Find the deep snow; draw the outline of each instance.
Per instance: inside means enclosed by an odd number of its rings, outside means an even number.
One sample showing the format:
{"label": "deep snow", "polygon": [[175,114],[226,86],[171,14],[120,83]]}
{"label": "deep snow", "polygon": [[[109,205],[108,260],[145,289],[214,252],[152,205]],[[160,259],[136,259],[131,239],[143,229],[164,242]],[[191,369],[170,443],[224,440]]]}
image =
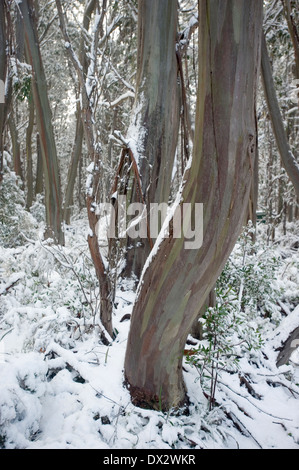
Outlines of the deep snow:
{"label": "deep snow", "polygon": [[[281,236],[274,248],[282,259],[277,281],[284,293],[278,321],[265,323],[262,351],[245,355],[239,362],[239,373],[222,372],[216,390],[216,405],[212,411],[208,411],[208,401],[199,384],[196,370],[185,363],[184,376],[190,401],[189,409],[164,413],[137,408],[131,402],[128,390],[123,386],[123,365],[130,320],[121,321],[132,309],[134,299],[133,284],[128,281],[118,285],[113,322],[118,336],[108,347],[99,341],[98,296],[93,270],[88,261],[85,224],[79,220],[66,234],[66,247],[61,251],[41,241],[24,241],[24,246],[0,250],[0,447],[11,449],[217,449],[273,448],[299,449],[299,365],[299,355],[295,350],[290,364],[276,368],[278,349],[295,327],[299,326],[299,307],[287,301],[298,297],[299,273],[299,260],[298,249],[292,247],[297,239],[297,227],[292,227],[286,237]],[[78,280],[78,275],[84,288],[84,296]]]}

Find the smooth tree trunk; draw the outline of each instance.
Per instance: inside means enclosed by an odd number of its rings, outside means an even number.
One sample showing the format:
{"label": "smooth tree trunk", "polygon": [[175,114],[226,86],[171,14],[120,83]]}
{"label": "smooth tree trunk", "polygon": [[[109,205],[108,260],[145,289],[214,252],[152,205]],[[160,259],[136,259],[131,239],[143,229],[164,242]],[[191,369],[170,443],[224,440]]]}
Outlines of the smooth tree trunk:
{"label": "smooth tree trunk", "polygon": [[[89,170],[89,177],[87,185],[86,203],[89,226],[89,231],[87,239],[90,252],[99,284],[100,292],[100,318],[105,329],[112,339],[113,335],[112,312],[113,307],[112,290],[108,270],[101,253],[97,233],[97,227],[98,219],[96,211],[98,201],[101,172],[101,151],[96,138],[96,134],[94,130],[94,116],[91,97],[87,84],[90,77],[84,77],[84,69],[80,63],[73,49],[68,35],[65,17],[60,0],[56,0],[56,4],[60,22],[60,28],[66,43],[69,57],[77,73],[80,86],[81,100],[81,118],[90,161]],[[103,1],[101,14],[94,27],[93,36],[93,51],[94,55],[89,59],[96,65],[98,39],[98,35],[102,25],[106,10],[106,0]]]}
{"label": "smooth tree trunk", "polygon": [[47,90],[47,84],[41,55],[36,27],[34,6],[32,0],[22,0],[19,5],[24,24],[25,46],[26,55],[29,59],[33,75],[32,86],[33,98],[36,114],[37,126],[40,138],[40,143],[43,160],[43,164],[45,191],[46,221],[46,238],[52,238],[56,244],[64,244],[64,236],[62,228],[62,204],[59,165],[53,127],[51,110]]}
{"label": "smooth tree trunk", "polygon": [[0,3],[0,90],[1,94],[0,98],[0,184],[3,178],[3,156],[4,148],[3,135],[7,119],[8,109],[7,102],[7,98],[5,95],[5,87],[7,76],[7,36],[6,13],[6,8],[3,0]]}
{"label": "smooth tree trunk", "polygon": [[41,152],[40,139],[38,132],[36,135],[36,144],[37,160],[36,171],[35,188],[34,193],[35,191],[35,197],[39,194],[43,194],[43,178],[43,161]]}
{"label": "smooth tree trunk", "polygon": [[140,282],[132,315],[125,360],[125,377],[134,405],[165,410],[183,405],[186,400],[186,391],[182,371],[183,352],[188,334],[205,300],[212,289],[240,234],[248,206],[249,194],[253,176],[256,139],[255,106],[257,79],[259,72],[262,25],[262,0],[202,0],[200,4],[199,59],[199,74],[198,97],[193,157],[191,167],[187,170],[180,200],[177,206],[177,215],[181,209],[183,203],[190,203],[193,212],[195,203],[203,203],[203,242],[201,247],[196,249],[186,249],[184,237],[173,238],[174,219],[170,220],[170,235],[154,247]]}
{"label": "smooth tree trunk", "polygon": [[293,154],[289,145],[286,132],[284,128],[283,122],[276,94],[270,61],[267,48],[266,39],[263,33],[262,42],[262,53],[261,57],[263,86],[273,130],[282,163],[287,173],[289,178],[293,184],[298,199],[299,197],[299,166],[294,155]]}
{"label": "smooth tree trunk", "polygon": [[[293,10],[292,12],[291,0],[282,0],[283,2],[284,7],[284,11],[288,26],[289,33],[292,41],[294,51],[295,63],[295,75],[296,79],[299,79],[299,34],[296,23],[296,19],[294,17]],[[297,11],[298,14],[298,9]],[[298,8],[298,4],[297,7]]]}
{"label": "smooth tree trunk", "polygon": [[[138,36],[137,73],[135,102],[132,113],[131,125],[127,134],[130,148],[137,164],[143,194],[139,195],[139,189],[136,185],[126,203],[141,202],[146,204],[148,215],[150,203],[168,203],[171,189],[171,182],[178,135],[180,110],[179,101],[178,66],[176,54],[176,41],[178,22],[177,12],[178,8],[177,0],[139,0],[138,7]],[[152,246],[149,238],[128,239],[127,247],[131,247],[127,254],[125,275],[129,277],[133,274],[139,277],[146,259]]]}
{"label": "smooth tree trunk", "polygon": [[[77,113],[76,132],[68,174],[64,200],[63,219],[67,224],[70,224],[71,208],[73,201],[73,197],[76,178],[77,177],[79,161],[82,156],[82,149],[84,133],[84,129],[82,120],[80,103],[78,101],[77,108]],[[83,28],[80,41],[79,60],[82,67],[82,72],[85,78],[86,77],[88,66],[88,61],[86,53],[86,42],[85,37],[86,33],[89,29],[91,16],[95,8],[96,4],[96,0],[89,0],[86,5],[83,18]]]}
{"label": "smooth tree trunk", "polygon": [[71,214],[72,210],[73,198],[75,183],[77,175],[79,162],[82,155],[82,149],[84,133],[83,122],[82,124],[80,104],[77,107],[77,114],[76,131],[74,143],[72,151],[71,160],[69,167],[64,201],[63,218],[66,224],[70,225]]}
{"label": "smooth tree trunk", "polygon": [[29,116],[28,125],[26,131],[26,184],[27,188],[26,207],[28,211],[32,205],[33,201],[33,196],[34,192],[33,185],[33,172],[32,149],[32,136],[34,124],[34,104],[33,100],[31,93],[28,100]]}
{"label": "smooth tree trunk", "polygon": [[21,159],[21,152],[18,133],[14,116],[12,110],[11,111],[8,120],[8,124],[10,132],[11,142],[12,146],[13,168],[13,169],[15,173],[20,179],[23,184],[23,173]]}

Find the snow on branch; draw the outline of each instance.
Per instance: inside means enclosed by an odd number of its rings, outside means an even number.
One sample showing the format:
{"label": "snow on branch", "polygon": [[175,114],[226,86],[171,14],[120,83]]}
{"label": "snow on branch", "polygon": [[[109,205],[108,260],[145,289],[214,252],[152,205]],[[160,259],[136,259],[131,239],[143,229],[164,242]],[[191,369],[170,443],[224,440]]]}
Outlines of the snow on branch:
{"label": "snow on branch", "polygon": [[178,42],[179,48],[181,52],[185,52],[186,51],[189,44],[190,39],[192,35],[197,28],[199,24],[198,15],[193,15],[189,21],[189,22],[186,28],[178,34]]}
{"label": "snow on branch", "polygon": [[112,102],[111,102],[109,107],[112,108],[116,107],[117,106],[124,101],[129,98],[133,98],[135,97],[135,93],[131,92],[133,91],[128,91],[117,98]]}

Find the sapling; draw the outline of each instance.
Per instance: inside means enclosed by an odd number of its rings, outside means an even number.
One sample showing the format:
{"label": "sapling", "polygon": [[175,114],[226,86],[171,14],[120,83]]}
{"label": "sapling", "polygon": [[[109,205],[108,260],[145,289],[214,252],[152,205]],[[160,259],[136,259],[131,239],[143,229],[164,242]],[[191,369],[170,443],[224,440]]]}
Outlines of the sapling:
{"label": "sapling", "polygon": [[207,309],[200,321],[203,329],[203,339],[199,344],[198,348],[186,352],[186,362],[197,369],[202,388],[209,400],[209,409],[211,410],[215,401],[215,396],[217,381],[222,370],[234,373],[239,369],[240,358],[247,354],[252,354],[261,349],[263,344],[262,335],[262,328],[266,321],[273,321],[278,313],[277,301],[280,293],[273,283],[279,263],[278,259],[269,248],[265,249],[259,242],[253,242],[252,233],[253,228],[249,225],[240,238],[238,243],[216,284],[216,305]]}
{"label": "sapling", "polygon": [[203,327],[203,341],[201,341],[197,349],[192,350],[186,354],[186,362],[197,369],[202,390],[209,401],[209,409],[210,411],[215,403],[215,397],[217,382],[220,375],[223,370],[233,373],[237,372],[239,365],[239,361],[245,351],[250,351],[259,349],[263,343],[258,328],[254,329],[247,319],[246,316],[239,307],[240,303],[236,293],[230,286],[226,291],[221,287],[216,286],[216,306],[208,308],[201,320]]}

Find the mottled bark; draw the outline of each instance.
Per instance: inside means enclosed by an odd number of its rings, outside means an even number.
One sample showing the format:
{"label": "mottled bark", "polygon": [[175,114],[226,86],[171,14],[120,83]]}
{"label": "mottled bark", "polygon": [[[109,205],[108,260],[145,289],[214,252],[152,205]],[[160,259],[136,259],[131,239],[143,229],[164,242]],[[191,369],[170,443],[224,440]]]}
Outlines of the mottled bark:
{"label": "mottled bark", "polygon": [[200,5],[199,60],[199,83],[194,150],[191,168],[186,174],[181,201],[192,204],[204,203],[203,234],[203,243],[200,249],[192,250],[184,249],[184,238],[173,238],[170,228],[170,236],[161,243],[158,251],[153,250],[154,255],[140,282],[133,311],[125,361],[125,377],[134,404],[164,410],[182,405],[186,399],[186,391],[182,371],[182,360],[185,343],[194,321],[198,316],[203,303],[216,281],[241,231],[248,205],[248,200],[253,175],[256,138],[255,111],[256,84],[259,71],[262,24],[262,0],[201,0]]}
{"label": "mottled bark", "polygon": [[[171,188],[171,179],[176,148],[179,124],[179,100],[178,67],[176,53],[177,15],[177,0],[139,0],[138,9],[138,43],[137,74],[135,104],[132,113],[132,125],[128,132],[128,140],[132,139],[132,150],[137,163],[142,185],[142,197],[148,209],[150,203],[168,202]],[[128,240],[128,245],[132,247],[127,254],[127,260],[125,275],[129,276],[134,273],[138,278],[151,248],[149,239]],[[129,202],[140,202],[140,197],[134,187]]]}
{"label": "mottled bark", "polygon": [[57,154],[50,106],[48,98],[46,78],[44,71],[35,22],[34,9],[32,0],[22,0],[19,5],[24,24],[25,45],[26,55],[29,59],[33,74],[32,81],[32,89],[37,121],[37,127],[39,132],[44,174],[46,217],[46,224],[47,226],[45,236],[53,239],[55,243],[64,244],[64,236],[62,228],[62,208],[59,166]]}
{"label": "mottled bark", "polygon": [[261,64],[263,83],[265,96],[267,103],[272,126],[282,163],[287,173],[289,178],[293,184],[297,197],[299,197],[299,165],[296,160],[296,159],[291,150],[289,145],[280,110],[277,98],[273,79],[271,66],[264,34],[263,33],[262,44],[262,57]]}

